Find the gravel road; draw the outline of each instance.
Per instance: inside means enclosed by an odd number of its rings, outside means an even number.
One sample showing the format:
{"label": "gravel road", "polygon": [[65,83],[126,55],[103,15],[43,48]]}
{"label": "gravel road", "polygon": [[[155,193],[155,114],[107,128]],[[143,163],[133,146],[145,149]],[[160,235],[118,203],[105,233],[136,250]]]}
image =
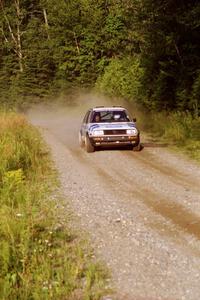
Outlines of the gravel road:
{"label": "gravel road", "polygon": [[172,153],[165,147],[154,144],[142,137],[144,147],[141,152],[134,152],[130,150],[104,150],[89,154],[78,147],[78,130],[83,116],[86,110],[86,105],[64,108],[48,109],[44,107],[37,107],[29,111],[29,117],[32,123],[41,128],[43,136],[52,150],[52,154],[59,172],[64,194],[74,212],[79,218],[79,227],[89,232],[97,256],[103,260],[111,271],[113,279],[118,295],[117,299],[142,300],[200,300],[200,294],[200,166],[178,154]]}

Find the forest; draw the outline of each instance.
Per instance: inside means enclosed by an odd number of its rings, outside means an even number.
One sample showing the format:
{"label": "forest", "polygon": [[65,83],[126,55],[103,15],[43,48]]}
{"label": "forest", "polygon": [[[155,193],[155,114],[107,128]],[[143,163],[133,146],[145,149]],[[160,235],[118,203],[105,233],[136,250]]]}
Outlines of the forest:
{"label": "forest", "polygon": [[178,1],[166,0],[59,0],[0,0],[0,104],[22,103],[34,98],[40,99],[78,88],[96,89],[110,96],[117,96],[140,104],[148,109],[155,111],[188,111],[199,117],[200,103],[200,2],[196,0],[182,0]]}

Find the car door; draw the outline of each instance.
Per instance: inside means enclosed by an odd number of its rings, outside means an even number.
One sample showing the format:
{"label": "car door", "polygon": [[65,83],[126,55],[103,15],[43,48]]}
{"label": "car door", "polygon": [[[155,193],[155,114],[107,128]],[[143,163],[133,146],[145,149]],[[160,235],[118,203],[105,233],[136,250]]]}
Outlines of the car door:
{"label": "car door", "polygon": [[88,129],[88,125],[87,127],[89,116],[91,111],[88,111],[85,116],[83,120],[81,130],[81,134],[82,136],[86,136],[87,131]]}

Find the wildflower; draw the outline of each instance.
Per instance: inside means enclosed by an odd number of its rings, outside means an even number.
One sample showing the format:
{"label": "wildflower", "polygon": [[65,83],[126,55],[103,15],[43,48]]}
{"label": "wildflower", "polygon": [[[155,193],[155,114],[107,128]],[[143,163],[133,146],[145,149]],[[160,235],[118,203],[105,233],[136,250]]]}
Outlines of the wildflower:
{"label": "wildflower", "polygon": [[24,215],[20,213],[17,213],[16,216],[18,217],[22,217]]}

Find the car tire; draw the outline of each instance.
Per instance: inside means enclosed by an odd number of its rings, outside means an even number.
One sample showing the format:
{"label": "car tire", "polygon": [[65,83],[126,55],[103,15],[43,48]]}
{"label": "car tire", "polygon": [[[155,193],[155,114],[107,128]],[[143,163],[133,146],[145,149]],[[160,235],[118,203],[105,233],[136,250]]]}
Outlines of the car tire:
{"label": "car tire", "polygon": [[84,143],[82,137],[81,132],[79,132],[79,144],[82,149],[84,147]]}
{"label": "car tire", "polygon": [[95,148],[92,144],[88,136],[88,134],[85,139],[85,149],[87,153],[91,153],[95,151]]}
{"label": "car tire", "polygon": [[136,152],[141,150],[141,146],[140,142],[135,146],[133,147],[133,151],[137,151]]}

